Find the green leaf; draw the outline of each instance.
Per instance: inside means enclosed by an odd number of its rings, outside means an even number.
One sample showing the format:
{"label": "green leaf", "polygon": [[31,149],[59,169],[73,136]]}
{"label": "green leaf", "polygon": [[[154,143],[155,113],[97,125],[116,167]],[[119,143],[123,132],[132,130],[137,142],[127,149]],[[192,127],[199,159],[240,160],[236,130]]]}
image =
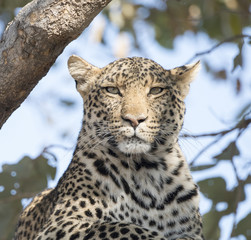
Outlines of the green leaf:
{"label": "green leaf", "polygon": [[244,43],[242,39],[242,42],[238,45],[239,51],[239,53],[235,56],[234,61],[234,65],[232,69],[232,71],[233,73],[235,69],[237,69],[235,68],[239,66],[242,67],[243,63],[242,51],[243,43]]}
{"label": "green leaf", "polygon": [[66,107],[71,107],[75,105],[75,101],[67,99],[61,99],[60,102],[60,104]]}
{"label": "green leaf", "polygon": [[219,224],[218,224],[222,216],[222,213],[219,212],[214,209],[211,209],[210,211],[203,216],[203,231],[205,238],[205,239],[210,240],[215,240],[220,238],[220,231]]}
{"label": "green leaf", "polygon": [[236,83],[235,86],[236,94],[240,94],[242,87],[242,83],[240,79],[238,77],[235,82]]}
{"label": "green leaf", "polygon": [[250,226],[251,220],[251,213],[250,213],[238,223],[236,228],[233,233],[233,236],[237,236],[242,235],[246,237],[246,239],[251,239],[251,230]]}
{"label": "green leaf", "polygon": [[0,185],[3,191],[0,192],[0,227],[1,239],[11,239],[18,219],[18,216],[22,210],[22,206],[21,201],[24,198],[30,198],[35,196],[39,192],[40,192],[46,188],[48,183],[48,178],[54,179],[56,171],[56,168],[49,165],[48,163],[48,159],[41,155],[35,159],[31,159],[31,158],[27,156],[23,158],[16,164],[6,164],[2,166],[2,172],[0,172]]}
{"label": "green leaf", "polygon": [[12,239],[15,227],[16,224],[18,220],[18,216],[22,209],[22,207],[20,199],[15,199],[15,200],[10,202],[8,201],[2,202],[0,198],[0,220],[1,218],[0,225],[1,239]]}
{"label": "green leaf", "polygon": [[232,142],[223,150],[221,154],[214,156],[215,159],[220,160],[232,160],[234,156],[239,156],[240,154],[239,150],[236,145],[236,142],[234,141]]}
{"label": "green leaf", "polygon": [[17,7],[22,7],[26,5],[28,3],[32,1],[30,0],[1,0],[0,3],[0,17],[1,21],[3,21],[5,25],[14,18],[14,12]]}
{"label": "green leaf", "polygon": [[217,178],[206,179],[199,182],[198,183],[201,192],[208,198],[212,200],[214,205],[215,205],[219,202],[228,202],[230,198],[231,200],[232,193],[226,190],[226,183],[224,179],[220,177],[215,177]]}
{"label": "green leaf", "polygon": [[207,164],[209,165],[204,165],[194,166],[190,167],[191,171],[199,171],[211,168],[216,166],[216,164]]}
{"label": "green leaf", "polygon": [[[246,186],[244,185],[250,182],[250,177],[243,181],[240,181],[238,185],[231,191],[227,191],[226,186],[226,181],[222,178],[218,177],[218,178],[207,179],[199,182],[200,189],[203,194],[207,197],[212,200],[213,204],[209,212],[203,216],[204,228],[205,239],[210,240],[219,239],[220,235],[220,229],[218,225],[222,217],[230,214],[236,211],[236,208],[240,202],[246,199],[244,188]],[[216,206],[219,202],[224,202],[228,205],[227,209],[221,211],[217,211]],[[240,228],[240,232],[244,230],[243,224],[246,228],[246,223],[244,224],[241,223]],[[238,235],[238,230],[236,234]]]}
{"label": "green leaf", "polygon": [[230,14],[229,19],[230,26],[232,29],[232,35],[237,35],[242,33],[242,25],[240,21],[241,21],[240,17],[237,14],[233,13],[234,14]]}
{"label": "green leaf", "polygon": [[218,79],[225,80],[226,80],[227,76],[226,70],[224,69],[222,69],[222,70],[214,72],[214,77]]}
{"label": "green leaf", "polygon": [[0,182],[4,182],[5,191],[2,193],[0,193],[0,197],[10,193],[10,191],[14,189],[14,184],[17,183],[19,184],[19,187],[16,189],[17,193],[22,192],[36,192],[40,191],[47,186],[47,177],[54,179],[56,171],[56,169],[48,164],[48,160],[44,156],[40,156],[35,159],[34,160],[26,156],[20,161],[16,164],[10,165],[8,164],[2,165],[3,171],[0,175]]}

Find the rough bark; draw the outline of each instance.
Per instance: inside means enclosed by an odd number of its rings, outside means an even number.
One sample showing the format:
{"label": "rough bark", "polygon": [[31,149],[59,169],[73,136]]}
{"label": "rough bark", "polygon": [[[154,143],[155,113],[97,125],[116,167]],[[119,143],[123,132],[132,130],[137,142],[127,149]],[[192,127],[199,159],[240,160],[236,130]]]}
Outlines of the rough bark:
{"label": "rough bark", "polygon": [[11,113],[19,107],[39,81],[48,71],[59,55],[70,42],[78,37],[94,18],[111,0],[34,0],[23,8],[12,22],[8,26],[3,34],[0,44],[0,129]]}

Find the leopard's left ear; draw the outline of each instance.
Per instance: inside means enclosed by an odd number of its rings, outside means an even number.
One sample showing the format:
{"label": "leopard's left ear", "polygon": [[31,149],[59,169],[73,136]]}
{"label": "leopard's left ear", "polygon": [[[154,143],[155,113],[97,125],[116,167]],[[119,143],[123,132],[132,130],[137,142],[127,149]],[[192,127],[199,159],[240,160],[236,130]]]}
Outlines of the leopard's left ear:
{"label": "leopard's left ear", "polygon": [[175,83],[178,87],[180,91],[182,98],[184,99],[187,95],[189,91],[189,88],[190,84],[195,78],[197,74],[200,69],[200,61],[197,62],[192,64],[190,64],[175,68],[170,71],[173,79],[175,79]]}

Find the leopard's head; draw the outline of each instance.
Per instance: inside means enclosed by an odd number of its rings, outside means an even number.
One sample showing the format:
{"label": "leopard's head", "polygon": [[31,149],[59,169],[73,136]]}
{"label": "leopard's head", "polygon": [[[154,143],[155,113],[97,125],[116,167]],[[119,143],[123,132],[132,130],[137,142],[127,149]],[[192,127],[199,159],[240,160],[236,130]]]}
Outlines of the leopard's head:
{"label": "leopard's head", "polygon": [[171,70],[166,70],[152,60],[138,57],[120,59],[108,65],[101,69],[90,64],[77,56],[74,55],[69,58],[68,65],[70,73],[76,81],[77,89],[84,100],[84,111],[85,119],[83,124],[87,135],[94,139],[98,139],[100,144],[107,144],[118,149],[125,154],[136,154],[153,152],[162,149],[171,148],[177,141],[178,135],[183,123],[185,109],[184,100],[189,90],[189,86],[199,68],[200,62],[175,68]]}

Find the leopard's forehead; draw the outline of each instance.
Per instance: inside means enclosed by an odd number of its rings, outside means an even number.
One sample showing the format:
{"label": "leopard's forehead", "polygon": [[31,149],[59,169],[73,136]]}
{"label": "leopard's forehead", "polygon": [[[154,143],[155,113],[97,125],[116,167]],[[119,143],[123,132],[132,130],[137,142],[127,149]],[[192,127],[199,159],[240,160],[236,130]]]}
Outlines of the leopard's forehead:
{"label": "leopard's forehead", "polygon": [[166,70],[161,66],[152,60],[146,58],[136,57],[126,58],[120,59],[111,63],[104,67],[102,73],[103,77],[102,81],[106,82],[115,83],[121,85],[130,85],[139,84],[144,86],[151,82],[160,82],[167,83],[168,81],[169,71]]}

